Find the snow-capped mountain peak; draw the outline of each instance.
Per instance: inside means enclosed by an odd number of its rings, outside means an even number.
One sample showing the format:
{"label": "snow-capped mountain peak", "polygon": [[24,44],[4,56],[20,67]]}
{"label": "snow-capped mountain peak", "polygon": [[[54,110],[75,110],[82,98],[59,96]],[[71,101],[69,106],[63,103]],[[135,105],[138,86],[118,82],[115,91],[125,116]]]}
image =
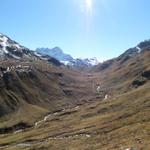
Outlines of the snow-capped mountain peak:
{"label": "snow-capped mountain peak", "polygon": [[0,58],[3,59],[7,57],[16,58],[14,59],[19,59],[26,55],[30,56],[28,55],[30,55],[30,50],[22,46],[16,42],[12,40],[8,37],[5,35],[1,33],[0,34]]}
{"label": "snow-capped mountain peak", "polygon": [[1,34],[0,35],[0,49],[1,53],[6,53],[7,55],[8,52],[6,47],[9,45],[8,42],[8,37]]}
{"label": "snow-capped mountain peak", "polygon": [[53,57],[58,60],[65,65],[79,67],[88,67],[96,65],[99,63],[97,59],[95,58],[97,57],[92,58],[88,58],[84,59],[80,58],[74,59],[71,55],[67,54],[64,53],[63,50],[58,47],[56,47],[52,49],[48,48],[38,48],[37,47],[36,52],[43,55],[48,55],[52,57]]}
{"label": "snow-capped mountain peak", "polygon": [[90,58],[84,59],[88,64],[94,66],[94,65],[98,65],[99,63],[99,62],[96,57],[92,57],[94,58]]}
{"label": "snow-capped mountain peak", "polygon": [[62,49],[59,48],[59,47],[55,47],[51,49],[49,48],[38,48],[37,47],[36,52],[44,55],[48,55],[55,58],[61,62],[70,61],[74,60],[73,59],[70,55],[63,53]]}

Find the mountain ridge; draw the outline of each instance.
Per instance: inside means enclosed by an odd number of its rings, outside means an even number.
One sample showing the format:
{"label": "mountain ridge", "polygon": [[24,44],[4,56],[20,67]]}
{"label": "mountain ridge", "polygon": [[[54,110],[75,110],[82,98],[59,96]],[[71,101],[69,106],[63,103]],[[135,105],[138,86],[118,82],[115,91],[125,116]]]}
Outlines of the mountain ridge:
{"label": "mountain ridge", "polygon": [[76,67],[90,67],[98,64],[100,62],[95,58],[97,57],[89,58],[84,58],[86,59],[78,58],[74,59],[71,55],[67,54],[64,53],[63,50],[58,47],[55,47],[51,49],[49,48],[37,48],[35,51],[40,54],[44,55],[48,55],[57,59],[64,64],[69,66]]}

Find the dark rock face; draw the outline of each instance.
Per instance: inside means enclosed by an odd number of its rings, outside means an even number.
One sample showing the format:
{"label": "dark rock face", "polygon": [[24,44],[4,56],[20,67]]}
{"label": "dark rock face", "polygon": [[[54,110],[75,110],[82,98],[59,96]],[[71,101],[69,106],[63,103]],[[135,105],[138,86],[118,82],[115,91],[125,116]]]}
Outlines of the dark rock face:
{"label": "dark rock face", "polygon": [[7,89],[11,89],[12,88],[12,84],[13,76],[11,73],[8,72],[3,75],[3,80]]}
{"label": "dark rock face", "polygon": [[49,62],[55,65],[56,66],[61,66],[62,64],[56,59],[52,57],[48,59],[48,63]]}
{"label": "dark rock face", "polygon": [[135,80],[132,82],[132,86],[136,88],[145,84],[150,78],[150,70],[145,70],[147,71],[143,71],[143,73],[141,73],[140,77]]}
{"label": "dark rock face", "polygon": [[150,79],[150,70],[146,70],[148,71],[144,71],[142,74],[142,76],[148,79]]}
{"label": "dark rock face", "polygon": [[137,79],[132,82],[132,86],[136,88],[145,84],[146,81],[144,80],[139,80]]}
{"label": "dark rock face", "polygon": [[48,55],[42,55],[41,58],[45,60],[47,60],[47,62],[56,66],[61,66],[62,64],[59,60],[55,59],[55,58]]}
{"label": "dark rock face", "polygon": [[12,47],[7,46],[6,48],[7,50],[10,54],[9,53],[10,57],[12,53],[14,55],[22,58],[25,53],[27,55],[30,54],[30,52],[27,48],[23,49],[23,48],[19,50],[18,48],[16,51],[16,48],[12,46]]}
{"label": "dark rock face", "polygon": [[0,105],[0,117],[1,117],[8,113],[8,110],[4,107],[6,106]]}
{"label": "dark rock face", "polygon": [[144,41],[139,44],[138,43],[138,47],[142,48],[140,49],[145,49],[150,48],[150,40],[146,40]]}
{"label": "dark rock face", "polygon": [[71,96],[72,95],[72,91],[70,90],[64,90],[62,91],[66,94],[64,95]]}
{"label": "dark rock face", "polygon": [[0,128],[0,134],[10,133],[14,131],[27,128],[31,127],[31,126],[23,122],[19,122],[19,123],[11,127]]}
{"label": "dark rock face", "polygon": [[62,73],[55,73],[54,72],[55,76],[62,77],[65,75]]}
{"label": "dark rock face", "polygon": [[2,72],[7,70],[7,68],[3,67],[0,66],[0,71],[2,71]]}

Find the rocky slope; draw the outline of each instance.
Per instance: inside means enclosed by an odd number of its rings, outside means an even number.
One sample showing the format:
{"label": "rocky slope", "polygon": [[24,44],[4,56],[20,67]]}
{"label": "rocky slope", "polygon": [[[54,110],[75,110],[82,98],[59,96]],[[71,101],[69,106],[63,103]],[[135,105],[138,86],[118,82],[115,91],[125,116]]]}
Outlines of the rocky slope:
{"label": "rocky slope", "polygon": [[16,42],[12,40],[8,37],[6,35],[0,34],[0,59],[4,60],[6,58],[13,58],[18,59],[18,60],[26,57],[30,57],[31,55],[31,51],[29,49],[22,46]]}

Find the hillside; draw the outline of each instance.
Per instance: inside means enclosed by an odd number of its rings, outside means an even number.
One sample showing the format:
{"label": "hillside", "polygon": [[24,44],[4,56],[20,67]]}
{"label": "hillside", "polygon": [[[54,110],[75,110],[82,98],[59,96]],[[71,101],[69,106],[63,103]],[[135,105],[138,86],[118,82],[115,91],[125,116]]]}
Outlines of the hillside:
{"label": "hillside", "polygon": [[[77,103],[80,99],[85,93],[87,91],[84,86],[84,81],[79,81],[78,76],[79,72],[71,70],[69,70],[63,66],[61,64],[59,61],[49,56],[38,56],[33,52],[28,49],[23,47],[18,44],[19,46],[15,47],[16,42],[5,36],[0,35],[4,38],[1,39],[8,39],[3,41],[1,40],[2,46],[1,50],[3,53],[1,54],[0,69],[0,121],[1,119],[0,128],[1,128],[0,132],[14,125],[16,125],[22,122],[28,126],[32,125],[35,121],[45,114],[49,112],[55,111],[67,107],[72,106]],[[13,51],[8,51],[9,48]]]}
{"label": "hillside", "polygon": [[146,47],[144,46],[140,48],[139,46],[139,45],[143,45],[149,41],[147,41],[140,43],[137,47],[133,48],[132,48],[126,51],[123,54],[116,58],[106,61],[103,63],[93,67],[91,70],[91,72],[95,73],[96,77],[98,81],[102,86],[104,88],[109,87],[109,91],[111,94],[113,90],[118,93],[124,93],[129,91],[135,88],[137,88],[149,82],[150,76],[150,42]]}
{"label": "hillside", "polygon": [[[97,65],[88,70],[76,70],[70,69],[63,65],[55,65],[42,57],[36,55],[34,60],[28,59],[23,60],[9,59],[1,61],[2,77],[1,75],[0,110],[1,115],[0,118],[0,149],[5,150],[89,150],[150,150],[150,66],[150,56],[149,41],[144,41],[137,46],[126,51],[120,56]],[[96,90],[99,85],[100,89]]]}

